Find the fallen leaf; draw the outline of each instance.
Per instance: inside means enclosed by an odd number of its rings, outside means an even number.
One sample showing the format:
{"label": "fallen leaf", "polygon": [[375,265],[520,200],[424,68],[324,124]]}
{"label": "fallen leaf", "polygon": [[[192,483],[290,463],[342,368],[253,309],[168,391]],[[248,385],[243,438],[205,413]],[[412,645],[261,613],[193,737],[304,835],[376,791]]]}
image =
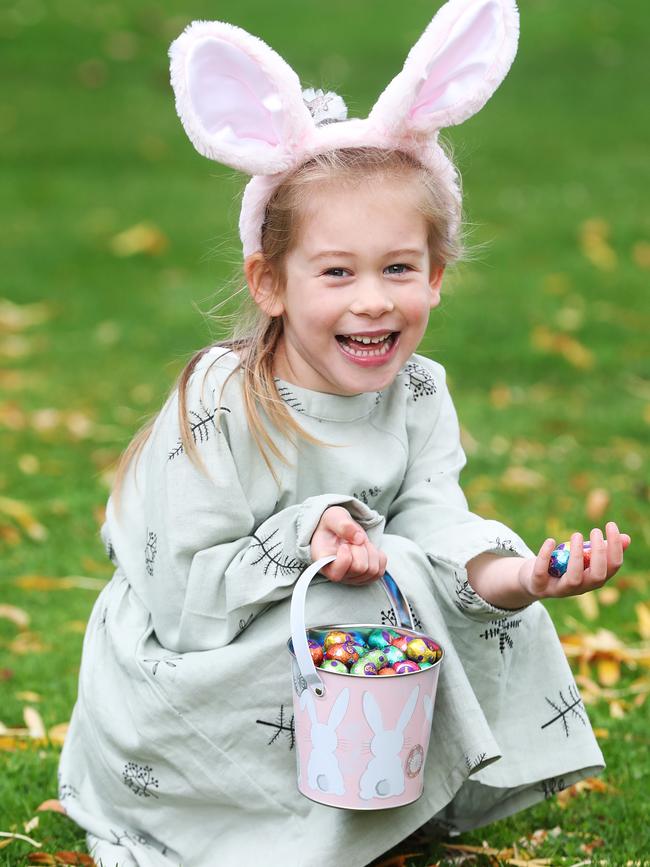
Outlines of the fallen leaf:
{"label": "fallen leaf", "polygon": [[605,739],[609,738],[609,730],[605,728],[599,727],[593,728],[593,732],[597,739]]}
{"label": "fallen leaf", "polygon": [[622,701],[614,700],[609,703],[610,714],[612,718],[619,719],[623,719],[626,714],[626,710]]}
{"label": "fallen leaf", "polygon": [[610,504],[611,498],[609,492],[603,488],[595,488],[589,492],[586,502],[585,512],[590,521],[598,522],[606,512]]}
{"label": "fallen leaf", "polygon": [[37,575],[28,575],[15,578],[14,583],[22,589],[39,591],[79,589],[100,590],[106,585],[107,581],[100,579],[92,578],[84,576],[69,576],[61,578]]}
{"label": "fallen leaf", "polygon": [[592,621],[597,619],[599,614],[599,608],[598,599],[596,595],[592,593],[586,593],[575,597],[574,598],[581,612],[586,619]]}
{"label": "fallen leaf", "polygon": [[7,838],[13,840],[15,839],[24,841],[35,847],[39,848],[42,844],[25,835],[19,833],[9,832],[0,832],[0,838]]}
{"label": "fallen leaf", "polygon": [[545,482],[545,477],[537,471],[521,466],[509,466],[501,478],[501,483],[504,488],[511,490],[529,490],[538,489],[544,486]]}
{"label": "fallen leaf", "polygon": [[35,702],[39,702],[43,699],[38,693],[31,691],[23,691],[15,693],[16,698],[22,701]]}
{"label": "fallen leaf", "polygon": [[581,249],[586,258],[601,270],[610,271],[615,269],[618,259],[616,253],[610,245],[608,239],[610,228],[608,223],[600,218],[593,218],[585,221],[580,228],[579,236]]}
{"label": "fallen leaf", "polygon": [[38,813],[39,812],[49,811],[56,812],[66,815],[66,811],[59,801],[60,800],[54,799],[49,799],[40,804],[36,809]]}
{"label": "fallen leaf", "polygon": [[47,531],[33,516],[28,506],[21,501],[4,497],[0,497],[0,513],[11,517],[24,531],[29,537],[35,541],[42,541],[48,536]]}
{"label": "fallen leaf", "polygon": [[25,833],[28,833],[34,830],[39,825],[40,821],[40,817],[34,817],[23,825]]}
{"label": "fallen leaf", "polygon": [[576,339],[565,333],[559,334],[545,325],[535,327],[531,335],[531,341],[534,348],[547,353],[561,356],[573,366],[579,369],[590,369],[594,366],[595,360],[593,353]]}
{"label": "fallen leaf", "polygon": [[34,454],[22,454],[18,459],[18,468],[26,475],[34,475],[40,470],[40,461]]}
{"label": "fallen leaf", "polygon": [[51,743],[62,746],[65,740],[69,727],[69,723],[68,722],[55,725],[48,730],[48,738]]}
{"label": "fallen leaf", "polygon": [[620,598],[620,592],[618,588],[611,585],[607,585],[598,591],[598,600],[602,605],[609,606],[616,604]]}
{"label": "fallen leaf", "polygon": [[640,635],[643,639],[650,640],[650,604],[647,602],[640,602],[634,607],[637,615],[638,629]]}
{"label": "fallen leaf", "polygon": [[95,863],[91,856],[82,853],[70,851],[59,851],[54,853],[57,865],[84,865],[84,867],[95,867]]}
{"label": "fallen leaf", "polygon": [[51,314],[46,303],[36,303],[19,305],[7,299],[0,299],[0,329],[7,331],[19,331],[32,326],[41,324],[49,319]]}
{"label": "fallen leaf", "polygon": [[39,653],[49,649],[50,646],[43,643],[39,635],[33,632],[24,631],[18,634],[9,645],[9,650],[18,655],[24,655],[32,653]]}
{"label": "fallen leaf", "polygon": [[641,268],[650,269],[650,243],[646,241],[640,241],[633,246],[633,258],[637,266]]}
{"label": "fallen leaf", "polygon": [[23,710],[23,717],[26,725],[29,731],[29,735],[33,738],[44,739],[46,735],[45,727],[41,715],[32,707],[26,706]]}
{"label": "fallen leaf", "polygon": [[159,255],[168,247],[168,240],[158,227],[150,223],[142,222],[131,227],[116,235],[111,239],[110,246],[115,256],[122,257],[127,257],[142,253],[150,255]]}
{"label": "fallen leaf", "polygon": [[559,805],[563,807],[567,805],[568,801],[580,794],[588,792],[596,792],[606,794],[619,794],[618,790],[601,779],[594,777],[588,777],[578,782],[558,793],[556,799]]}
{"label": "fallen leaf", "polygon": [[25,413],[17,403],[13,402],[6,402],[0,405],[0,424],[13,431],[24,430],[27,424],[27,417]]}
{"label": "fallen leaf", "polygon": [[30,620],[30,616],[23,610],[15,606],[7,604],[0,604],[0,618],[9,620],[22,629],[26,628],[29,624]]}

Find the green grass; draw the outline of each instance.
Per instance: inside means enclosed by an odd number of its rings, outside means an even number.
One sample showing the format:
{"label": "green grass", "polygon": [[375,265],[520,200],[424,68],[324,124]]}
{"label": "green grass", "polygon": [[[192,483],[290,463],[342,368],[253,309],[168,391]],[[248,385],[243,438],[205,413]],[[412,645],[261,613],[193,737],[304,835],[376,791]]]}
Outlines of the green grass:
{"label": "green grass", "polygon": [[[26,589],[15,583],[22,575],[110,577],[97,529],[108,489],[104,473],[145,417],[157,409],[185,359],[213,334],[201,315],[230,277],[238,257],[235,198],[242,180],[196,155],[177,121],[168,82],[166,47],[190,19],[218,16],[258,32],[297,68],[305,85],[325,85],[341,91],[354,113],[366,113],[431,15],[432,3],[416,0],[397,6],[388,0],[317,3],[292,0],[271,7],[260,0],[180,3],[11,0],[0,12],[0,68],[6,85],[0,97],[3,296],[17,304],[44,303],[48,318],[18,332],[0,330],[2,461],[0,495],[25,503],[48,534],[38,542],[0,510],[2,600],[30,615],[31,652],[15,653],[16,625],[0,617],[0,718],[6,727],[21,727],[26,703],[38,708],[47,728],[68,721],[74,701],[82,634],[96,592],[88,589]],[[650,164],[647,158],[647,89],[644,85],[650,24],[645,2],[539,0],[522,4],[522,49],[511,74],[484,111],[450,134],[463,175],[476,259],[449,275],[445,300],[433,318],[424,347],[446,366],[467,438],[470,461],[463,479],[474,509],[512,523],[530,543],[591,525],[585,511],[589,491],[602,486],[612,498],[605,518],[614,517],[634,538],[621,579],[634,574],[615,605],[601,605],[596,620],[588,623],[574,599],[548,605],[561,632],[610,628],[627,644],[640,643],[635,607],[648,594],[650,381],[648,265]],[[554,800],[462,838],[460,843],[504,848],[538,828],[563,828],[536,851],[555,865],[589,858],[582,847],[598,836],[604,841],[593,857],[614,865],[650,857],[649,702],[615,719],[604,701],[589,708],[595,726],[609,733],[601,742],[609,766],[603,778],[616,791],[583,793],[562,809]],[[56,796],[57,747],[37,742],[27,749],[0,750],[0,830],[22,832],[41,802]],[[168,247],[157,256],[115,257],[110,245],[114,234],[146,220],[168,237]],[[84,848],[84,834],[63,816],[45,812],[31,835],[48,851]],[[605,220],[605,242],[614,253],[609,269],[584,255],[584,223]],[[441,842],[408,841],[398,851],[423,853],[409,862],[420,867],[445,858]],[[589,350],[587,367],[564,340],[565,353],[543,347],[546,327]],[[533,489],[507,484],[512,466],[538,471],[545,480]],[[17,841],[0,850],[0,865],[25,864],[30,845]],[[63,413],[51,429],[42,428],[47,407]],[[75,418],[88,419],[87,432],[71,433]],[[624,670],[623,687],[644,673]],[[40,702],[19,697],[25,690],[38,693]]]}

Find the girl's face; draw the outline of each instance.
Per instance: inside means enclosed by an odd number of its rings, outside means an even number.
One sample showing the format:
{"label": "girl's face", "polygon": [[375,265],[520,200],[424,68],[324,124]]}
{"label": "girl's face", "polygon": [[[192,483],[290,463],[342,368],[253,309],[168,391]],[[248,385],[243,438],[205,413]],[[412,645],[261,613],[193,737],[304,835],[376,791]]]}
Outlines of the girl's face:
{"label": "girl's face", "polygon": [[298,239],[285,258],[285,285],[273,313],[283,317],[284,331],[276,352],[275,374],[285,380],[316,391],[345,395],[382,390],[389,386],[418,345],[426,330],[430,310],[438,304],[444,268],[431,265],[427,241],[427,223],[417,208],[415,185],[406,181],[376,179],[354,190],[343,190],[328,186],[315,191],[303,216]]}

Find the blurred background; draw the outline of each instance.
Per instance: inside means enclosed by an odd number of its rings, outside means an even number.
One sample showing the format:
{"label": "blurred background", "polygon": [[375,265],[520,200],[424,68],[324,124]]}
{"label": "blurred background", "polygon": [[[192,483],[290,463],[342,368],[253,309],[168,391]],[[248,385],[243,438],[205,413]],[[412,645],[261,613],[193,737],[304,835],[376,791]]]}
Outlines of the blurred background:
{"label": "blurred background", "polygon": [[[0,544],[2,548],[0,631],[0,758],[10,772],[0,784],[0,824],[22,829],[39,803],[55,796],[57,750],[73,705],[84,625],[97,592],[111,574],[98,535],[116,459],[137,429],[159,406],[191,353],[226,332],[204,314],[237,286],[242,264],[236,228],[243,178],[197,155],[176,117],[166,55],[170,42],[194,19],[222,18],[250,30],[274,47],[310,86],[338,91],[354,116],[365,116],[440,4],[428,2],[280,0],[129,2],[125,0],[5,0],[0,10],[0,214],[0,430],[4,458],[0,472]],[[520,53],[503,85],[481,113],[447,134],[463,177],[470,258],[447,275],[443,304],[434,313],[422,351],[445,364],[460,416],[469,464],[462,480],[474,511],[509,522],[535,549],[548,534],[560,539],[614,518],[634,539],[619,579],[601,593],[548,605],[572,657],[610,764],[609,778],[618,795],[600,791],[574,808],[573,824],[605,811],[611,818],[610,836],[601,835],[610,853],[639,854],[622,830],[648,826],[648,764],[633,758],[647,748],[650,609],[649,605],[650,489],[647,442],[650,431],[650,257],[648,71],[650,16],[643,0],[522,0]],[[21,863],[30,846],[16,842],[0,853],[0,863]],[[52,839],[82,846],[82,837],[48,824]]]}

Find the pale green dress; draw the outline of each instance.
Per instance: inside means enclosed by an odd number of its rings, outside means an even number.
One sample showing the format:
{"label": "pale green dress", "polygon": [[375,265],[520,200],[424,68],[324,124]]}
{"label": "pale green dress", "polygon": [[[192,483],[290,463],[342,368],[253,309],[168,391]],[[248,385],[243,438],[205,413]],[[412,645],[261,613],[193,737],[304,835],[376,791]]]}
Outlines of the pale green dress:
{"label": "pale green dress", "polygon": [[[279,487],[265,465],[247,428],[238,373],[221,389],[237,361],[232,354],[215,347],[204,355],[189,383],[188,416],[205,474],[191,462],[181,445],[176,394],[165,405],[136,467],[127,475],[119,514],[111,497],[102,536],[117,570],[96,602],[85,636],[78,699],[61,759],[59,797],[69,816],[87,830],[90,850],[101,865],[216,867],[283,864],[289,867],[320,867],[342,857],[346,867],[361,867],[432,818],[452,833],[484,824],[544,798],[603,767],[603,759],[551,620],[540,602],[515,612],[494,608],[468,586],[465,563],[481,552],[532,557],[532,552],[508,526],[470,513],[457,480],[465,461],[455,412],[440,364],[414,355],[387,391],[347,397],[317,393],[278,381],[279,391],[297,422],[328,447],[275,438],[289,463],[277,463]],[[289,599],[293,584],[310,560],[310,538],[326,506],[342,503],[388,554],[389,570],[409,599],[418,627],[445,647],[421,800],[389,811],[351,812],[318,805],[297,793],[289,654]],[[390,623],[392,614],[379,587],[348,587],[322,580],[309,589],[307,614],[309,623],[365,622]]]}

